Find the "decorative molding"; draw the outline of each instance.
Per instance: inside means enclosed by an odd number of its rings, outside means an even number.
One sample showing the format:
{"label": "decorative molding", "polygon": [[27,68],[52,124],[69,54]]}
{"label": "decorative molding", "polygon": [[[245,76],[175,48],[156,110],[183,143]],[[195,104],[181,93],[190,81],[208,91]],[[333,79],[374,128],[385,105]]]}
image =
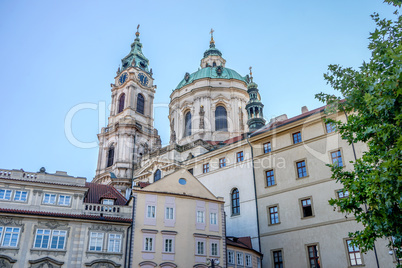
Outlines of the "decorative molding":
{"label": "decorative molding", "polygon": [[34,249],[30,249],[31,254],[41,256],[41,255],[52,256],[56,257],[59,256],[65,256],[67,252],[66,250],[54,250],[42,249],[38,249],[32,248]]}
{"label": "decorative molding", "polygon": [[23,224],[21,219],[16,219],[12,217],[1,217],[0,220],[0,225],[7,226],[12,226],[21,227],[21,230],[23,233],[24,229],[24,224]]}
{"label": "decorative molding", "polygon": [[119,228],[111,225],[93,225],[89,227],[88,230],[92,231],[96,231],[115,232],[119,232],[124,233],[124,229],[123,228]]}
{"label": "decorative molding", "polygon": [[36,260],[31,260],[27,261],[32,265],[29,267],[34,268],[40,268],[45,266],[45,263],[48,267],[55,268],[61,268],[64,263],[64,262],[53,259],[48,257],[44,257]]}
{"label": "decorative molding", "polygon": [[[42,227],[46,227],[50,229],[55,229],[60,227],[67,227],[68,225],[68,223],[63,223],[59,221],[55,220],[51,220],[47,221],[38,221],[38,226]],[[70,229],[71,228],[66,228],[68,229]]]}
{"label": "decorative molding", "polygon": [[95,260],[88,263],[85,263],[85,266],[95,268],[112,268],[121,267],[121,264],[116,263],[113,261],[105,259],[97,259],[99,260]]}

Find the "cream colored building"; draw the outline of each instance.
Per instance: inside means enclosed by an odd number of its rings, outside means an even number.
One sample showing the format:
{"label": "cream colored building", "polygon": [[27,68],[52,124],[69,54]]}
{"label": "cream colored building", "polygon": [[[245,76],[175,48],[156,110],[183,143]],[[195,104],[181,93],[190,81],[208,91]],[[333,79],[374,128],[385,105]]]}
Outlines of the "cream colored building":
{"label": "cream colored building", "polygon": [[150,185],[143,188],[134,188],[133,194],[135,199],[135,222],[133,267],[151,268],[156,267],[207,267],[208,258],[222,264],[214,267],[225,267],[226,258],[225,247],[225,224],[223,204],[223,199],[216,197],[193,176],[187,170],[179,170]]}
{"label": "cream colored building", "polygon": [[0,268],[38,268],[45,267],[62,268],[102,267],[109,268],[124,267],[128,254],[127,235],[131,233],[129,229],[131,225],[131,208],[124,197],[111,186],[87,183],[85,178],[68,176],[66,172],[46,173],[44,169],[39,172],[26,172],[22,170],[8,170],[0,169]]}

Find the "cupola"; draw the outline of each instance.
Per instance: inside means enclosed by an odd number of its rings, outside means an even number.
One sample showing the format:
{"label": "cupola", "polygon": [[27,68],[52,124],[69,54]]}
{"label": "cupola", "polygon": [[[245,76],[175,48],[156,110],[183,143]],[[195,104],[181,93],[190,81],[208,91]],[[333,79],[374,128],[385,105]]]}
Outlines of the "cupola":
{"label": "cupola", "polygon": [[134,41],[131,45],[131,50],[129,54],[121,60],[122,62],[122,68],[118,71],[122,71],[130,67],[137,67],[143,70],[144,71],[149,72],[148,68],[149,66],[149,61],[144,55],[142,51],[142,44],[139,37],[140,36],[139,29],[140,25],[138,25],[137,28],[137,32],[135,33],[136,37]]}
{"label": "cupola", "polygon": [[249,100],[246,106],[246,108],[248,115],[248,119],[247,123],[251,132],[256,130],[264,126],[266,122],[266,121],[263,116],[263,109],[264,105],[262,103],[257,84],[253,82],[252,71],[251,72],[252,67],[250,67],[250,82],[249,82],[247,87],[247,91],[249,95]]}
{"label": "cupola", "polygon": [[226,60],[222,58],[222,54],[220,50],[218,50],[215,46],[215,42],[213,38],[213,34],[214,30],[212,28],[210,32],[211,36],[210,47],[204,52],[204,56],[202,60],[201,61],[201,68],[211,67],[215,67],[220,66],[225,67]]}

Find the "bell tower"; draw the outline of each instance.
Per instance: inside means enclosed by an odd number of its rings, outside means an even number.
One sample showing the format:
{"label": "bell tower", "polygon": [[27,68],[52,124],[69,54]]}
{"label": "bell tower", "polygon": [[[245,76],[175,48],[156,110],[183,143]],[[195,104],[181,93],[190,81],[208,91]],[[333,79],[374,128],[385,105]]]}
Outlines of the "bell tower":
{"label": "bell tower", "polygon": [[266,122],[266,121],[263,116],[263,109],[264,105],[262,103],[257,84],[253,82],[252,71],[252,67],[250,67],[250,82],[247,87],[247,91],[250,97],[248,102],[245,108],[247,111],[248,115],[248,119],[247,123],[251,132],[256,130],[264,126]]}
{"label": "bell tower", "polygon": [[156,88],[153,77],[152,69],[149,69],[149,61],[142,52],[142,46],[139,36],[138,25],[135,39],[131,46],[131,50],[129,54],[122,59],[122,67],[117,70],[115,81],[111,86],[111,90],[112,96],[110,114],[107,127],[103,128],[98,135],[99,143],[99,149],[98,160],[95,178],[93,180],[94,183],[109,184],[121,191],[123,195],[127,194],[127,189],[131,187],[131,181],[136,165],[144,154],[157,149],[161,147],[161,141],[157,131],[153,126],[153,101]]}

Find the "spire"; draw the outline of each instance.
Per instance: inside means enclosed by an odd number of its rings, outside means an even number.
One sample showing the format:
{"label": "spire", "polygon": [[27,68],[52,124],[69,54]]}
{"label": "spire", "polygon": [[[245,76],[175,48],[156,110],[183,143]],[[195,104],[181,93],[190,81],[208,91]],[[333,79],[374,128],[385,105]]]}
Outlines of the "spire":
{"label": "spire", "polygon": [[210,47],[210,48],[214,48],[215,46],[215,42],[213,38],[213,33],[214,31],[212,27],[210,33],[211,34]]}
{"label": "spire", "polygon": [[250,73],[250,82],[247,87],[248,89],[249,99],[250,97],[248,104],[247,102],[246,108],[248,115],[248,122],[247,122],[250,131],[254,131],[264,126],[266,122],[266,121],[263,116],[263,108],[264,106],[261,101],[259,92],[257,84],[253,82],[252,69],[252,67],[249,67]]}
{"label": "spire", "polygon": [[123,71],[128,68],[132,66],[133,67],[137,67],[149,73],[148,69],[149,65],[149,61],[144,55],[142,51],[142,44],[139,37],[140,35],[139,30],[140,24],[138,24],[136,33],[135,34],[136,37],[131,45],[131,50],[129,54],[125,57],[122,60],[122,66],[121,71]]}

